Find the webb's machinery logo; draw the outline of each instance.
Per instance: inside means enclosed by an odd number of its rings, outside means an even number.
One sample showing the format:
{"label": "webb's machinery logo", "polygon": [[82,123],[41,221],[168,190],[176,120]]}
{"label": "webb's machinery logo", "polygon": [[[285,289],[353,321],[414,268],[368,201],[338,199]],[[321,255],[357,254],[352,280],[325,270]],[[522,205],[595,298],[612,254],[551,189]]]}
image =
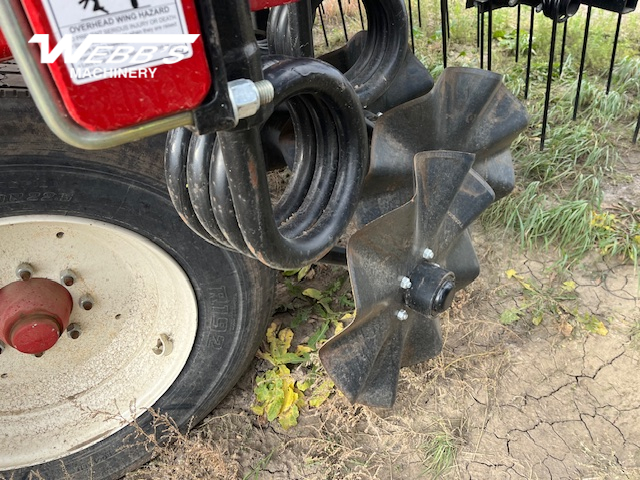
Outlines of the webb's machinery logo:
{"label": "webb's machinery logo", "polygon": [[48,0],[42,3],[52,29],[53,40],[43,32],[32,37],[30,42],[41,44],[41,62],[49,64],[55,62],[62,56],[74,84],[80,85],[113,77],[154,78],[157,67],[176,63],[193,56],[193,45],[199,34],[190,34],[181,3],[163,0],[114,0]]}
{"label": "webb's machinery logo", "polygon": [[75,79],[98,78],[154,78],[157,68],[138,68],[142,65],[152,62],[161,55],[159,61],[163,64],[174,64],[189,57],[192,51],[189,47],[197,40],[200,34],[90,34],[74,49],[73,35],[64,35],[54,48],[50,50],[50,39],[48,34],[36,34],[28,42],[40,44],[40,61],[46,65],[57,61],[62,54],[65,64],[74,65],[82,62],[83,68],[69,67],[70,76]]}

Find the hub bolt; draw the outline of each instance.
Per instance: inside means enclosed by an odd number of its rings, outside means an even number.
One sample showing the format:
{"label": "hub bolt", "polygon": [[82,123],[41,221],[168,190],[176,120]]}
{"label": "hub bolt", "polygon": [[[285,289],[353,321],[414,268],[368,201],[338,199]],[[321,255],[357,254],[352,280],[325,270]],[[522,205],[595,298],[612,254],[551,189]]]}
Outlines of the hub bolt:
{"label": "hub bolt", "polygon": [[33,276],[34,270],[32,266],[28,263],[22,263],[17,267],[16,271],[16,275],[22,280],[25,281],[29,280]]}
{"label": "hub bolt", "polygon": [[79,338],[80,334],[81,334],[81,330],[78,324],[74,323],[70,323],[66,329],[68,337],[75,340],[75,339]]}
{"label": "hub bolt", "polygon": [[76,273],[71,270],[68,269],[60,273],[60,280],[62,284],[68,287],[72,286],[75,282],[77,279]]}
{"label": "hub bolt", "polygon": [[402,278],[401,281],[400,285],[402,289],[407,290],[411,288],[412,287],[412,283],[409,277],[406,276]]}
{"label": "hub bolt", "polygon": [[404,321],[408,319],[408,313],[406,310],[402,309],[403,310],[398,311],[396,315],[397,317],[400,321]]}
{"label": "hub bolt", "polygon": [[86,311],[88,311],[92,309],[94,305],[94,301],[91,295],[87,294],[83,296],[82,296],[79,301],[79,305]]}
{"label": "hub bolt", "polygon": [[424,258],[422,259],[428,260],[428,261],[433,259],[435,255],[434,256],[434,252],[431,249],[427,248],[423,251],[422,257]]}

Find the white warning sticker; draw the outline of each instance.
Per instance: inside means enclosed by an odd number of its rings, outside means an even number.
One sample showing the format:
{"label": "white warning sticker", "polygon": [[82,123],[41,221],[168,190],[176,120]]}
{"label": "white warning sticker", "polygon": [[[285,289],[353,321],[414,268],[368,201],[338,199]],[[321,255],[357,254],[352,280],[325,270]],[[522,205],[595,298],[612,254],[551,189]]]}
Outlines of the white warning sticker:
{"label": "white warning sticker", "polygon": [[[107,35],[114,35],[115,43],[103,42],[93,43],[80,58],[66,61],[73,84],[81,85],[113,77],[146,78],[154,77],[158,65],[173,63],[193,56],[193,50],[190,43],[172,43],[158,42],[158,36],[187,34],[188,30],[181,2],[176,0],[43,0],[44,7],[58,42],[69,35],[72,39],[70,45],[64,44],[71,49],[64,52],[66,58],[70,58],[72,53],[78,51],[89,35]],[[156,40],[142,44],[138,41],[126,42],[126,35],[153,35]]]}

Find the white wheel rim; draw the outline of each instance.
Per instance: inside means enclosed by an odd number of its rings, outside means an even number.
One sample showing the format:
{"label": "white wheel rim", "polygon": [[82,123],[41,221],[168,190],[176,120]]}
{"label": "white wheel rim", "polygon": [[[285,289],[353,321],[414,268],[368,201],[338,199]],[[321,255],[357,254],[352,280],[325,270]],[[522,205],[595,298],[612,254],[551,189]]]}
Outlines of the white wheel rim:
{"label": "white wheel rim", "polygon": [[[177,378],[186,363],[194,343],[197,329],[197,303],[190,281],[182,269],[167,253],[145,238],[122,228],[101,222],[71,217],[38,215],[0,218],[0,254],[4,267],[0,272],[0,287],[16,281],[15,268],[24,261],[34,266],[34,277],[43,277],[60,282],[60,272],[69,269],[77,274],[77,281],[68,288],[75,302],[70,321],[80,326],[80,338],[72,339],[64,333],[55,346],[38,358],[7,347],[0,358],[0,471],[34,465],[61,458],[93,445],[118,431],[147,410],[164,394]],[[94,307],[85,312],[77,302],[87,293],[94,298]]]}

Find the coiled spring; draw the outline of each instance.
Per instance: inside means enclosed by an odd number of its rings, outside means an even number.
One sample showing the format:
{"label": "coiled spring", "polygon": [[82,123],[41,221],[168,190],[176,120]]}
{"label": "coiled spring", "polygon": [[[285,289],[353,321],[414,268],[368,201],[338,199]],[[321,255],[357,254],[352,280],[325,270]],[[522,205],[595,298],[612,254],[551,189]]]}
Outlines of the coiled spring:
{"label": "coiled spring", "polygon": [[[404,0],[362,0],[367,14],[367,35],[364,48],[360,56],[353,66],[344,74],[354,87],[363,106],[367,106],[384,94],[400,69],[409,48],[408,41],[408,16]],[[267,33],[270,54],[297,55],[292,47],[291,36],[296,34],[289,26],[289,10],[295,8],[292,3],[274,8],[270,11]],[[312,5],[315,12],[322,0],[313,0]]]}
{"label": "coiled spring", "polygon": [[173,130],[168,136],[165,155],[166,179],[172,201],[183,219],[194,231],[211,243],[258,259],[273,268],[284,269],[298,268],[321,258],[335,245],[353,215],[368,166],[368,139],[360,101],[352,86],[339,71],[327,64],[313,59],[274,57],[265,61],[264,78],[273,84],[275,92],[274,105],[285,105],[291,117],[295,139],[295,154],[290,182],[279,201],[272,208],[268,187],[265,160],[258,128],[199,136],[186,129]]}

